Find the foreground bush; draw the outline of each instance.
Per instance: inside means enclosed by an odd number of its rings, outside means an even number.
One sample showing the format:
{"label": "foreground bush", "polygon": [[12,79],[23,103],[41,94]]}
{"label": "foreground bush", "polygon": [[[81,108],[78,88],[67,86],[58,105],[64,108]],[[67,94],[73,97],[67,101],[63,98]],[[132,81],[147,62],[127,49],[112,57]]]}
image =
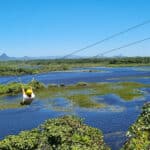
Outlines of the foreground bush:
{"label": "foreground bush", "polygon": [[150,150],[150,103],[148,103],[143,106],[143,110],[141,114],[138,118],[136,122],[130,127],[128,133],[127,131],[127,135],[129,138],[127,142],[126,142],[122,150]]}
{"label": "foreground bush", "polygon": [[102,133],[97,129],[88,126],[84,124],[83,124],[81,120],[72,116],[66,116],[61,118],[51,119],[47,120],[46,122],[37,128],[30,131],[24,131],[19,134],[20,135],[14,136],[9,136],[4,139],[4,140],[0,141],[0,149],[3,150],[55,150],[109,150],[109,148],[104,144]]}

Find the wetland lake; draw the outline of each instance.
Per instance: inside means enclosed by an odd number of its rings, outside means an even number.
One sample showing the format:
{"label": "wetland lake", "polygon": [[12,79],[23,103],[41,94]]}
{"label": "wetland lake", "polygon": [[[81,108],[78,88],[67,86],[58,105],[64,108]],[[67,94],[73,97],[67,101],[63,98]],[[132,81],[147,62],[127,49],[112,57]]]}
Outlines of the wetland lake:
{"label": "wetland lake", "polygon": [[[105,142],[114,150],[119,150],[126,140],[126,136],[125,135],[128,129],[136,120],[141,111],[141,108],[146,101],[147,103],[150,99],[150,67],[115,67],[111,68],[105,67],[88,67],[84,68],[76,68],[70,71],[58,72],[53,72],[45,73],[34,75],[28,75],[20,76],[21,82],[26,83],[32,80],[33,78],[45,84],[46,85],[50,84],[54,86],[48,88],[47,90],[36,93],[36,98],[31,105],[23,107],[18,107],[18,103],[23,99],[21,94],[10,96],[0,96],[0,106],[9,106],[9,108],[4,107],[0,109],[0,139],[12,134],[18,134],[20,131],[33,129],[42,123],[47,119],[65,115],[75,115],[80,117],[84,119],[84,123],[91,126],[102,130],[104,137]],[[18,77],[12,76],[5,77],[0,77],[0,83],[5,84],[11,82],[18,82]],[[61,87],[57,88],[56,85],[64,85]]]}

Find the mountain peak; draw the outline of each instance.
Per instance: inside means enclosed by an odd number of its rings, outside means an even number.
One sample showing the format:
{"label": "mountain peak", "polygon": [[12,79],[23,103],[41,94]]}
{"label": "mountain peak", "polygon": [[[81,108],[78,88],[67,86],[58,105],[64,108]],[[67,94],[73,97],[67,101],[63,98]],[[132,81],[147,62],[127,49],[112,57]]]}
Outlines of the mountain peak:
{"label": "mountain peak", "polygon": [[6,53],[2,53],[1,56],[3,56],[8,57]]}
{"label": "mountain peak", "polygon": [[0,59],[3,60],[9,59],[9,55],[8,57],[6,53],[2,53],[4,54],[0,55]]}
{"label": "mountain peak", "polygon": [[0,58],[9,58],[6,53],[2,53],[4,54],[0,55]]}

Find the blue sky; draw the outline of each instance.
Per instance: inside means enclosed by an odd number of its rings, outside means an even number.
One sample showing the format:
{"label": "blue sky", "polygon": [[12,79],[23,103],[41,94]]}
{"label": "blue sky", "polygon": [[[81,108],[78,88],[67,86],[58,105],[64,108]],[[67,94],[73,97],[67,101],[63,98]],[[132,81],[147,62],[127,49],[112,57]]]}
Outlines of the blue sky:
{"label": "blue sky", "polygon": [[[11,56],[62,56],[72,52],[73,51],[100,40],[110,35],[123,30],[129,27],[140,23],[146,20],[150,19],[150,0],[0,0],[0,54],[4,52]],[[115,38],[109,41],[86,50],[75,55],[84,56],[93,56],[110,49],[115,48],[128,43],[145,38],[150,37],[150,24],[147,25],[125,34]],[[138,45],[127,48],[113,52],[106,55],[109,56],[123,55],[126,56],[150,56],[150,41],[146,41]]]}

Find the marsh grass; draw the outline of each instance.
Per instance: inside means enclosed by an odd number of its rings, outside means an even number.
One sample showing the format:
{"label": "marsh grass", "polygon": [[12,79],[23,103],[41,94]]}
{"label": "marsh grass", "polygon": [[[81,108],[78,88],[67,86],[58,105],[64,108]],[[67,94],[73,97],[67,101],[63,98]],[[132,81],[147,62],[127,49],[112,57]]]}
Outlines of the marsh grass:
{"label": "marsh grass", "polygon": [[68,99],[72,101],[75,105],[86,108],[100,108],[105,107],[105,104],[101,104],[93,101],[92,97],[91,97],[88,95],[78,94],[80,95],[72,95],[67,97]]}
{"label": "marsh grass", "polygon": [[[146,87],[150,87],[150,85],[133,82],[126,82],[110,83],[106,82],[102,83],[90,83],[82,82],[72,85],[63,86],[55,85],[50,85],[47,87],[37,81],[34,81],[35,89],[35,93],[37,98],[41,100],[49,99],[62,98],[63,98],[70,101],[74,106],[77,106],[85,108],[99,108],[106,107],[106,104],[95,101],[95,97],[97,96],[101,96],[109,94],[113,94],[117,95],[122,99],[126,101],[130,101],[136,98],[142,97],[143,96],[143,92],[140,91],[140,88]],[[18,102],[13,102],[15,103],[7,104],[5,106],[5,102],[4,104],[0,103],[0,109],[12,108],[16,108],[19,107]],[[14,88],[16,86],[14,82],[11,86]],[[8,88],[6,84],[5,86],[6,90]],[[16,83],[17,85],[18,88],[18,83]],[[14,93],[13,91],[12,95]],[[11,93],[10,91],[9,94]],[[107,104],[107,99],[106,102]],[[0,92],[1,94],[1,90]]]}
{"label": "marsh grass", "polygon": [[41,99],[47,98],[52,99],[60,97],[64,98],[70,101],[76,106],[88,108],[97,108],[104,107],[104,104],[100,104],[96,102],[94,102],[91,96],[92,94],[91,90],[84,88],[80,88],[82,87],[78,88],[77,86],[70,85],[72,86],[63,87],[59,87],[49,88],[44,91],[40,91],[38,95],[41,98],[39,99],[43,98]]}
{"label": "marsh grass", "polygon": [[40,95],[41,97],[42,95],[44,96],[40,98],[48,97],[47,96],[50,98],[62,97],[69,100],[75,105],[80,107],[91,108],[99,108],[104,107],[107,105],[105,104],[96,102],[95,100],[94,102],[94,97],[96,96],[110,94],[114,94],[118,95],[121,99],[128,101],[129,101],[136,98],[144,96],[143,95],[143,93],[138,89],[144,87],[149,87],[149,85],[133,82],[120,82],[118,83],[78,83],[75,85],[69,85],[65,87],[58,87],[60,86],[48,88],[43,94],[43,90]]}
{"label": "marsh grass", "polygon": [[121,82],[117,83],[109,83],[95,84],[95,87],[93,83],[93,88],[95,89],[96,93],[96,95],[102,95],[111,94],[115,94],[117,95],[124,100],[129,101],[127,100],[131,100],[135,98],[143,96],[143,94],[139,89],[143,87],[150,87],[150,85],[140,84],[142,83],[130,82]]}

